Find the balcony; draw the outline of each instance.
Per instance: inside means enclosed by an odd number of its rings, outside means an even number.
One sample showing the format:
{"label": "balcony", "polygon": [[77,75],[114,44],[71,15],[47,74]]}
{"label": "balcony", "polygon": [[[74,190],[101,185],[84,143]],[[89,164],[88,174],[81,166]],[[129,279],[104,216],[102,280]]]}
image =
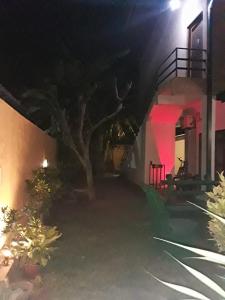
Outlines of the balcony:
{"label": "balcony", "polygon": [[175,48],[169,55],[160,65],[157,74],[157,87],[166,82],[174,78],[179,77],[183,78],[204,79],[206,78],[207,70],[207,51],[203,49],[183,48]]}

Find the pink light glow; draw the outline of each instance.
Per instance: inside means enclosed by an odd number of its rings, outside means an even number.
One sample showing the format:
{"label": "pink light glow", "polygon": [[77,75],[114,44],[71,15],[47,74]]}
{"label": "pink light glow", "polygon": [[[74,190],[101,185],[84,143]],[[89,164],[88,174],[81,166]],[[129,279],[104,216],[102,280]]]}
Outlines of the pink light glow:
{"label": "pink light glow", "polygon": [[221,130],[225,128],[225,103],[224,103],[217,101],[216,104],[216,130]]}
{"label": "pink light glow", "polygon": [[167,123],[176,124],[182,112],[182,106],[176,105],[164,104],[160,104],[162,105],[155,105],[152,110],[150,114],[151,121],[155,123]]}
{"label": "pink light glow", "polygon": [[159,158],[160,163],[164,165],[165,165],[165,170],[166,174],[172,172],[174,167],[175,153],[175,125],[173,124],[154,124],[153,132]]}
{"label": "pink light glow", "polygon": [[175,130],[176,124],[183,111],[183,107],[178,105],[171,105],[155,105],[151,111],[150,116],[152,127],[152,136],[153,142],[156,146],[156,150],[159,158],[159,162],[155,162],[165,165],[165,170],[166,174],[173,173],[174,169],[175,161]]}

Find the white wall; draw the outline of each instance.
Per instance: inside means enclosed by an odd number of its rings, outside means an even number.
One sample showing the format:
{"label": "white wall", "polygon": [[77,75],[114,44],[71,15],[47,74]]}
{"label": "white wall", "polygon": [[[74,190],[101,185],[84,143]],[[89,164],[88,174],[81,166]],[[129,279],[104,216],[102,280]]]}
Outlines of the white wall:
{"label": "white wall", "polygon": [[180,166],[180,162],[178,158],[182,158],[180,159],[185,160],[185,136],[183,135],[181,136],[176,137],[175,148],[175,173],[176,175],[178,171]]}
{"label": "white wall", "polygon": [[131,152],[130,155],[130,161],[128,161],[128,164],[125,171],[128,178],[134,182],[138,184],[142,184],[144,181],[144,174],[145,170],[144,165],[145,153],[144,155],[145,143],[145,136],[144,138],[145,132],[145,122],[140,128],[139,132],[137,136]]}
{"label": "white wall", "polygon": [[152,81],[160,64],[176,47],[181,47],[188,48],[188,31],[187,27],[191,24],[200,13],[203,12],[203,26],[204,30],[203,37],[203,43],[205,50],[207,47],[207,0],[183,0],[181,8],[175,11],[171,11],[168,7],[156,17],[154,26],[149,28],[149,34],[150,38],[147,44],[141,67],[141,84],[142,96],[145,97],[149,96]]}
{"label": "white wall", "polygon": [[214,0],[213,11],[213,20],[212,18],[213,24],[212,28],[213,32],[212,36],[213,42],[213,50],[212,48],[213,54],[213,65],[212,63],[213,71],[213,93],[216,94],[224,90],[225,88],[225,36],[224,32],[225,24],[225,1],[223,0],[216,0],[215,2]]}
{"label": "white wall", "polygon": [[197,174],[198,174],[198,167],[197,160],[198,162],[197,155],[198,157],[197,146],[197,138],[196,129],[190,129],[192,130],[188,130],[187,135],[188,142],[186,159],[188,163],[188,173],[193,176]]}

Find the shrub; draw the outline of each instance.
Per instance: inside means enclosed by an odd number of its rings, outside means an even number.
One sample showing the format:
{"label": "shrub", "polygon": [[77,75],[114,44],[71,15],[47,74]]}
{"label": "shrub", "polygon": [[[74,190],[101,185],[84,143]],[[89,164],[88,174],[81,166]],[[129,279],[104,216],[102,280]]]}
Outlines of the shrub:
{"label": "shrub", "polygon": [[20,260],[21,264],[27,263],[38,264],[45,267],[50,257],[55,248],[50,245],[57,240],[61,235],[55,226],[45,226],[40,219],[31,215],[26,214],[26,224],[24,221],[24,214],[22,209],[18,211],[10,209],[6,207],[2,209],[3,215],[3,219],[6,225],[4,232],[10,234],[10,238],[6,246],[11,250],[14,257]]}
{"label": "shrub", "polygon": [[40,219],[33,217],[31,217],[28,221],[26,225],[18,224],[17,229],[17,241],[13,241],[11,244],[11,250],[13,254],[16,258],[21,260],[22,263],[27,263],[38,264],[44,267],[47,265],[48,261],[51,257],[51,253],[56,249],[50,245],[57,240],[61,235],[57,230],[56,227],[46,226],[42,223]]}
{"label": "shrub", "polygon": [[[209,277],[202,273],[179,260],[171,255],[169,256],[178,264],[183,267],[186,271],[190,273],[193,277],[204,285],[216,295],[213,299],[218,299],[217,297],[218,295],[223,298],[218,298],[221,299],[225,299],[225,290],[213,280]],[[221,254],[214,252],[209,251],[198,248],[191,247],[165,240],[159,239],[164,242],[171,244],[175,246],[189,251],[193,253],[199,255],[195,259],[205,260],[213,263],[221,267],[225,268],[225,256]],[[156,280],[168,287],[176,291],[185,295],[189,296],[190,299],[209,300],[211,299],[206,296],[198,291],[186,286],[176,284],[166,281],[164,281],[154,276],[153,276]],[[224,279],[224,277],[221,278]],[[225,223],[225,218],[224,221]]]}
{"label": "shrub", "polygon": [[[212,192],[208,192],[207,194],[208,196],[207,207],[209,211],[221,217],[225,218],[225,178],[222,172],[220,175],[219,173],[219,184],[213,188]],[[224,224],[217,219],[212,216],[210,216],[210,220],[208,224],[209,232],[213,239],[216,243],[220,252],[224,252],[225,250],[225,228]]]}
{"label": "shrub", "polygon": [[[219,285],[213,280],[209,277],[195,269],[185,264],[181,261],[169,254],[171,258],[184,268],[188,272],[197,280],[203,284],[215,294],[215,297],[212,299],[217,299],[216,295],[221,297],[218,299],[225,299],[225,289]],[[196,248],[176,243],[167,240],[161,239],[157,239],[175,246],[189,251],[193,253],[199,255],[194,258],[211,262],[224,269],[225,267],[225,255],[210,251],[198,248]],[[183,294],[187,295],[193,299],[206,300],[211,300],[209,298],[198,291],[188,287],[168,282],[169,281],[164,281],[154,276],[153,277],[157,280],[166,286]],[[222,227],[225,227],[225,218],[221,217],[217,215],[212,212],[198,206],[202,210],[207,213],[210,217],[219,222]],[[221,276],[223,280],[225,277]],[[221,194],[221,191],[218,192]],[[223,177],[222,180],[223,182]]]}
{"label": "shrub", "polygon": [[53,198],[56,196],[56,192],[61,188],[61,182],[59,178],[59,173],[57,169],[53,168],[40,168],[34,171],[33,170],[33,175],[32,179],[26,181],[27,185],[28,192],[30,196],[26,208],[32,212],[32,214],[38,216],[43,215],[45,216],[49,214],[49,210],[51,207]]}
{"label": "shrub", "polygon": [[[202,208],[195,204],[193,204],[203,211],[207,213],[210,218],[208,226],[210,233],[216,243],[218,247],[220,252],[225,252],[225,178],[222,172],[219,176],[220,180],[218,185],[213,188],[212,192],[206,193],[208,197],[207,205],[207,209]],[[189,251],[193,253],[199,255],[194,258],[211,262],[224,269],[225,265],[225,255],[218,253],[188,246],[176,243],[166,240],[157,238],[157,239],[175,246]],[[216,294],[215,297],[219,295],[221,298],[219,299],[225,299],[225,289],[219,285],[213,280],[209,277],[195,269],[185,264],[181,261],[170,255],[173,259],[194,277]],[[170,288],[195,299],[200,299],[209,300],[208,297],[191,288],[168,282],[169,281],[164,281],[154,276],[153,277],[157,280],[166,286]],[[220,278],[224,279],[225,277],[223,276]]]}

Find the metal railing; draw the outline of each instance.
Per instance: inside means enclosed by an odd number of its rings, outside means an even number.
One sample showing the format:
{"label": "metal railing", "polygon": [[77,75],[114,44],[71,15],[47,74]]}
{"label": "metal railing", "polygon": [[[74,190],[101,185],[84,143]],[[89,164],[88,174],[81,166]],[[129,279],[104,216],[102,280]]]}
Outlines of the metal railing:
{"label": "metal railing", "polygon": [[175,48],[160,65],[158,69],[157,76],[157,86],[158,86],[167,80],[177,77],[205,78],[206,78],[207,66],[207,51],[203,49],[185,48]]}
{"label": "metal railing", "polygon": [[165,165],[163,164],[155,164],[151,161],[150,160],[149,167],[149,185],[153,186],[156,189],[160,189],[160,184],[163,179],[164,181],[166,176],[165,171]]}

